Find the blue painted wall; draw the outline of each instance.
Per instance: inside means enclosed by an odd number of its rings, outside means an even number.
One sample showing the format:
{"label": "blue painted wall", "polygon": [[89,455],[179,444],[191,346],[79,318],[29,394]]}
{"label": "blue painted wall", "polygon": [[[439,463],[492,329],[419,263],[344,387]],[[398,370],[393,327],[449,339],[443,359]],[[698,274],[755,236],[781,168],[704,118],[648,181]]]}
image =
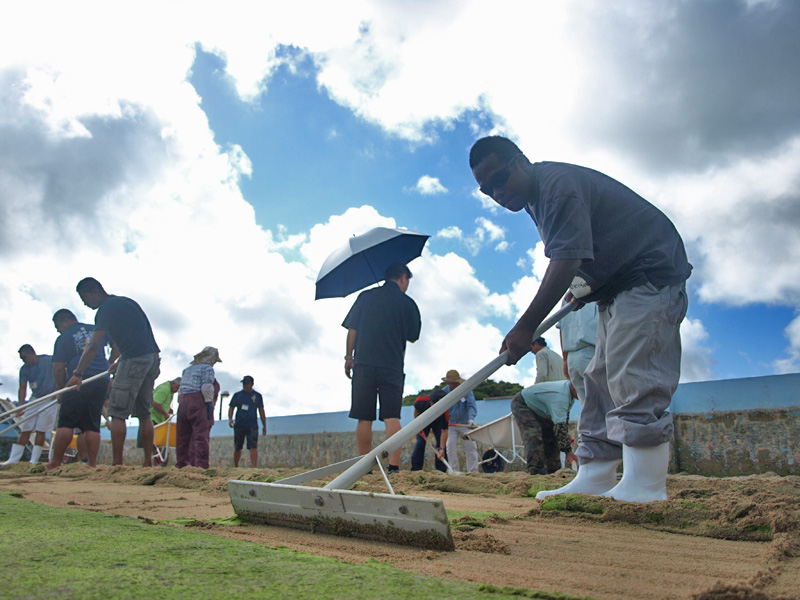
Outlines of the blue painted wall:
{"label": "blue painted wall", "polygon": [[[689,383],[679,385],[669,409],[676,415],[702,414],[720,411],[734,411],[765,410],[781,408],[800,407],[800,374],[783,375]],[[347,417],[347,411],[287,416],[267,417],[267,431],[269,435],[333,432],[354,432],[355,421]],[[478,401],[478,424],[485,424],[507,415],[510,411],[511,398]],[[211,436],[232,436],[226,420],[213,425]],[[402,407],[401,422],[404,426],[413,420],[413,406]],[[576,402],[569,418],[576,423],[580,412],[580,402]],[[378,420],[374,426],[374,431],[383,431],[383,424]]]}

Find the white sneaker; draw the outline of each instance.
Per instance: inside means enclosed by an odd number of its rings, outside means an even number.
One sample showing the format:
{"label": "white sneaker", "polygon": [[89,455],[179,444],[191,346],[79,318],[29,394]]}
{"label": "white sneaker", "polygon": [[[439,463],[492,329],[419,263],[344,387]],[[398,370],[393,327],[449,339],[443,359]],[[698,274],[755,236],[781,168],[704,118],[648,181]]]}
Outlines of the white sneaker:
{"label": "white sneaker", "polygon": [[623,444],[623,477],[617,485],[601,495],[628,502],[647,502],[667,499],[666,486],[666,481],[669,462],[669,441],[660,445],[652,447],[630,447]]}
{"label": "white sneaker", "polygon": [[617,482],[616,475],[617,468],[622,461],[618,459],[612,460],[595,460],[581,465],[574,479],[563,487],[553,490],[544,490],[536,493],[536,499],[541,500],[550,496],[562,494],[578,494],[599,495],[613,488]]}

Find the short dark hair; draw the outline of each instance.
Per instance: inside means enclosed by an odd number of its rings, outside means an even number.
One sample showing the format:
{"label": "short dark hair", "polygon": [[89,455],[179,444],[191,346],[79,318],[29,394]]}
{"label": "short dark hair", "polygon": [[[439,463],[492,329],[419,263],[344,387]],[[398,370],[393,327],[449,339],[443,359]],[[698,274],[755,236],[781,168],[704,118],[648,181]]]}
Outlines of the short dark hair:
{"label": "short dark hair", "polygon": [[546,348],[547,344],[546,340],[542,337],[537,337],[539,338],[534,339],[531,345],[537,344]]}
{"label": "short dark hair", "polygon": [[76,287],[76,291],[80,294],[86,292],[101,292],[106,293],[99,281],[91,277],[88,277],[81,280]]}
{"label": "short dark hair", "polygon": [[403,275],[407,275],[409,279],[412,278],[412,274],[407,265],[400,263],[393,263],[387,268],[384,274],[384,279],[387,281],[400,279]]}
{"label": "short dark hair", "polygon": [[58,325],[66,321],[77,321],[76,315],[67,309],[64,308],[57,310],[52,319],[54,324]]}
{"label": "short dark hair", "polygon": [[469,164],[471,169],[477,167],[488,155],[493,154],[497,155],[502,161],[509,162],[516,156],[523,153],[515,143],[506,137],[498,136],[489,136],[477,140],[472,146],[469,157]]}
{"label": "short dark hair", "polygon": [[19,348],[18,353],[23,353],[24,351],[27,355],[29,353],[31,354],[35,354],[35,351],[33,347],[29,344],[24,344]]}

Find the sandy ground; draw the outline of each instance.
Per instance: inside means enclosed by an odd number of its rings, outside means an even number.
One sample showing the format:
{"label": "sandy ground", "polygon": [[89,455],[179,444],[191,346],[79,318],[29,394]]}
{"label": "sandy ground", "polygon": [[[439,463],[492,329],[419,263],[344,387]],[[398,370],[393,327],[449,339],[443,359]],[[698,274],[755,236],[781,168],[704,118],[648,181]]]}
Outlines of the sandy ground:
{"label": "sandy ground", "polygon": [[[573,476],[568,469],[547,477],[533,477],[520,472],[453,476],[436,473],[402,473],[391,480],[395,489],[409,495],[441,498],[448,510],[468,512],[484,520],[463,518],[453,526],[456,552],[442,552],[262,525],[221,525],[208,520],[234,516],[227,492],[228,479],[273,480],[297,472],[239,469],[150,468],[68,465],[48,474],[26,463],[0,469],[0,490],[14,491],[35,502],[155,520],[196,519],[195,525],[213,534],[358,562],[371,557],[411,572],[499,586],[555,591],[601,599],[763,599],[800,598],[800,477],[758,476],[718,479],[684,475],[670,476],[668,484],[669,501],[646,504],[631,504],[575,496],[576,504],[561,510],[543,510],[539,502],[526,495],[532,483],[556,487]],[[357,482],[354,490],[387,492],[380,475],[370,475]]]}

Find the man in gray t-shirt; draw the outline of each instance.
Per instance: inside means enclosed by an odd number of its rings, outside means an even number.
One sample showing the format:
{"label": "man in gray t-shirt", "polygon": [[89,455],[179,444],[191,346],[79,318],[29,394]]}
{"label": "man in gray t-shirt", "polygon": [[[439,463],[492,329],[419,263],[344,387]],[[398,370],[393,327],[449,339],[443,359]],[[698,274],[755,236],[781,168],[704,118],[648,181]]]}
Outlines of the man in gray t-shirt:
{"label": "man in gray t-shirt", "polygon": [[[575,479],[562,489],[537,493],[537,498],[563,493],[601,494],[627,501],[666,500],[666,476],[669,459],[669,442],[673,434],[672,416],[666,411],[678,383],[680,371],[680,324],[687,310],[685,283],[691,272],[682,240],[673,224],[662,212],[624,185],[602,173],[575,165],[551,162],[531,163],[513,142],[498,135],[477,140],[470,153],[470,166],[482,192],[513,213],[524,209],[533,219],[544,243],[544,253],[551,260],[534,299],[504,340],[500,350],[509,352],[509,364],[514,364],[528,351],[535,330],[566,293],[568,301],[598,302],[599,318],[595,356],[586,373],[586,397],[580,417],[578,455],[580,468]],[[625,467],[622,481],[616,485],[616,471],[621,457]]]}

